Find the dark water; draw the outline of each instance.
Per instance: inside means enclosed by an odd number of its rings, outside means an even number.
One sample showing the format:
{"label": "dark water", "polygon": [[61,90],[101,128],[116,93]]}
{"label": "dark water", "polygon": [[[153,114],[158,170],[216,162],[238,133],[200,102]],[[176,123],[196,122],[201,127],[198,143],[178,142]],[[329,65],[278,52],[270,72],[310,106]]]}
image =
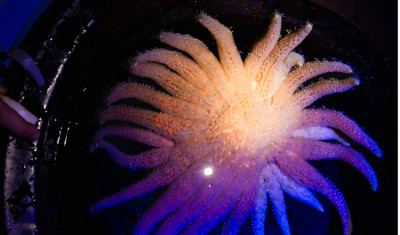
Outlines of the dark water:
{"label": "dark water", "polygon": [[[266,31],[272,12],[276,9],[284,14],[282,34],[299,27],[309,21],[313,23],[313,31],[295,51],[304,55],[307,62],[316,59],[338,60],[351,65],[362,84],[347,92],[325,97],[312,105],[342,111],[352,118],[370,134],[380,146],[384,154],[383,159],[377,159],[371,154],[360,148],[377,174],[380,189],[375,193],[369,188],[366,178],[344,163],[331,161],[312,163],[342,191],[350,208],[355,234],[393,234],[396,226],[397,149],[396,116],[396,72],[391,61],[380,52],[372,42],[355,27],[340,17],[325,9],[310,3],[298,1],[254,1],[175,1],[160,3],[156,2],[122,1],[120,5],[112,3],[113,11],[103,10],[98,19],[80,41],[76,49],[68,59],[52,94],[47,110],[43,115],[44,124],[37,154],[39,167],[36,179],[37,193],[36,200],[38,232],[44,234],[51,232],[58,234],[128,234],[134,223],[162,190],[110,209],[93,217],[88,214],[89,205],[102,197],[114,193],[146,175],[145,171],[134,172],[117,166],[103,151],[89,152],[91,138],[99,127],[97,123],[97,116],[105,107],[103,100],[114,85],[129,80],[145,81],[133,77],[125,71],[128,60],[137,53],[156,47],[165,47],[155,39],[160,30],[189,34],[200,39],[215,52],[215,43],[209,33],[193,18],[202,10],[233,30],[235,41],[244,58],[256,39]],[[322,214],[314,211],[293,200],[286,198],[289,220],[293,234],[341,234],[341,223],[336,211],[325,198],[320,197],[325,210]],[[275,231],[270,234],[280,234],[271,210],[269,211],[265,231]],[[54,38],[64,47],[69,47],[67,35],[58,35]],[[251,234],[251,223],[247,220],[242,229],[242,234]],[[80,24],[78,20],[69,24]],[[215,233],[221,230],[217,227]]]}

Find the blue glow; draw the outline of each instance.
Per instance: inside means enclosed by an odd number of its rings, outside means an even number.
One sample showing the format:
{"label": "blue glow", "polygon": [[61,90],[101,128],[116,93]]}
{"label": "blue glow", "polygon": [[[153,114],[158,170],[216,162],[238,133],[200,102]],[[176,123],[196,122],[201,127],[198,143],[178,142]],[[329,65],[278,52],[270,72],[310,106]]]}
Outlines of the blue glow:
{"label": "blue glow", "polygon": [[0,0],[0,51],[4,51],[6,52],[12,47],[18,47],[23,40],[26,35],[38,18],[53,0]]}

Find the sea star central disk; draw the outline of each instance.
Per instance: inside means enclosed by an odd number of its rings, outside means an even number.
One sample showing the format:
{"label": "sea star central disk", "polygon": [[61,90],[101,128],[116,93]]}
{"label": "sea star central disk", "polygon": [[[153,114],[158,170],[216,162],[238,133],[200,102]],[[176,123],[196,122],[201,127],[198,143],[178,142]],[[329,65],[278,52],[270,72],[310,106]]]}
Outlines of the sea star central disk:
{"label": "sea star central disk", "polygon": [[[94,213],[147,193],[159,187],[168,185],[167,189],[140,218],[132,234],[148,234],[157,227],[159,234],[205,234],[220,223],[224,223],[223,234],[237,234],[243,221],[251,214],[255,234],[264,234],[264,223],[269,198],[278,224],[284,234],[290,234],[284,199],[284,193],[322,212],[324,210],[312,191],[318,192],[328,198],[336,208],[342,220],[344,234],[351,233],[351,221],[347,205],[341,193],[313,167],[306,161],[310,160],[337,159],[345,161],[363,174],[368,179],[373,190],[378,188],[375,173],[361,154],[357,152],[337,133],[340,132],[380,157],[382,153],[375,142],[352,120],[339,112],[325,109],[305,109],[322,96],[347,90],[360,83],[356,78],[339,79],[324,79],[300,89],[301,84],[314,77],[329,72],[353,74],[349,66],[339,62],[304,62],[304,58],[293,50],[312,31],[312,24],[307,25],[279,40],[281,28],[281,14],[274,13],[267,33],[255,44],[243,62],[234,41],[232,31],[208,15],[201,14],[197,20],[210,31],[217,43],[218,58],[199,40],[190,36],[167,32],[161,32],[159,39],[174,49],[154,49],[138,55],[131,65],[131,74],[151,79],[162,87],[166,92],[157,91],[150,87],[135,83],[124,83],[115,88],[107,100],[111,106],[100,115],[100,123],[104,125],[94,137],[93,151],[99,148],[105,149],[116,162],[123,166],[131,168],[154,168],[153,172],[140,181],[113,195],[96,202],[92,207]],[[108,136],[117,136],[155,147],[136,155],[126,154],[117,146],[108,141]],[[118,101],[129,98],[148,103],[160,112],[130,106],[118,105]],[[128,125],[116,125],[113,119]]]}

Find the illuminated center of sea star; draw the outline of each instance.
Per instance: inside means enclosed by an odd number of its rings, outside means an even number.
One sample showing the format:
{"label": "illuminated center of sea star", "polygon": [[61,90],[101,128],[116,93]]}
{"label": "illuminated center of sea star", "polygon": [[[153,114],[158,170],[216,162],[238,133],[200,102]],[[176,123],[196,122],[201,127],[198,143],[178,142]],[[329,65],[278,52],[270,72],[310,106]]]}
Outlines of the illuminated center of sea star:
{"label": "illuminated center of sea star", "polygon": [[[237,92],[235,97],[222,113],[220,120],[223,120],[218,123],[219,133],[224,133],[228,135],[228,145],[232,144],[234,148],[239,148],[246,149],[247,152],[253,152],[265,147],[286,137],[293,128],[292,127],[297,121],[296,115],[285,107],[277,107],[271,104],[267,106],[263,100],[251,86],[247,89],[242,88],[241,92]],[[233,90],[239,90],[236,86]]]}

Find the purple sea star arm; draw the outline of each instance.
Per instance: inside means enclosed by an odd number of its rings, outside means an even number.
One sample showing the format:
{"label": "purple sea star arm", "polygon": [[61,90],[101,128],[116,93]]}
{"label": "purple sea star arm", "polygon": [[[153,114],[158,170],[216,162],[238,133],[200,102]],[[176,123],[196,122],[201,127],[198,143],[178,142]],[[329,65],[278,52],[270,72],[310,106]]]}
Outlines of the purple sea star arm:
{"label": "purple sea star arm", "polygon": [[[262,171],[261,176],[263,178],[262,183],[262,188],[265,188],[266,192],[271,200],[272,208],[274,212],[278,224],[281,230],[284,235],[290,235],[290,228],[287,217],[286,210],[283,193],[277,174],[279,170],[275,164],[270,164]],[[257,234],[264,234],[264,218],[255,232]],[[266,216],[264,211],[263,217]],[[257,221],[254,222],[257,223]]]}
{"label": "purple sea star arm", "polygon": [[291,154],[287,154],[285,158],[276,158],[278,164],[280,169],[291,178],[298,183],[304,186],[316,191],[320,193],[329,199],[335,206],[341,218],[343,226],[343,231],[345,235],[350,235],[352,228],[350,216],[347,205],[341,193],[312,166],[304,160]]}
{"label": "purple sea star arm", "polygon": [[312,160],[335,159],[342,160],[346,162],[352,166],[364,175],[368,180],[373,190],[376,191],[378,187],[378,185],[375,173],[373,169],[361,154],[350,148],[341,145],[328,143],[319,141],[307,140],[299,138],[296,138],[293,142],[288,148],[299,156],[307,160]]}
{"label": "purple sea star arm", "polygon": [[281,230],[284,235],[291,235],[289,223],[287,218],[286,207],[282,190],[279,184],[273,177],[270,183],[270,188],[267,190],[270,197],[273,210],[278,224]]}
{"label": "purple sea star arm", "polygon": [[322,205],[314,195],[313,193],[304,187],[298,184],[285,175],[275,164],[274,166],[274,171],[276,178],[280,185],[284,193],[286,193],[293,198],[317,210],[321,212],[325,211],[324,210]]}
{"label": "purple sea star arm", "polygon": [[167,161],[170,156],[168,151],[164,148],[159,148],[151,150],[135,155],[130,155],[123,152],[109,142],[101,140],[96,143],[96,149],[99,148],[103,149],[109,154],[112,159],[120,165],[128,168],[135,169],[152,168],[158,166]]}
{"label": "purple sea star arm", "polygon": [[200,234],[206,234],[210,231],[222,221],[228,214],[232,209],[235,203],[238,199],[242,191],[242,190],[234,186],[239,185],[245,187],[245,181],[248,176],[245,172],[247,171],[243,171],[238,174],[232,184],[227,184],[222,192],[214,202],[196,219],[195,219],[183,233],[183,235]]}
{"label": "purple sea star arm", "polygon": [[268,202],[267,191],[264,177],[262,175],[261,177],[261,181],[260,186],[255,198],[253,215],[252,218],[252,224],[253,230],[255,235],[263,235],[264,233],[265,219],[267,211]]}
{"label": "purple sea star arm", "polygon": [[99,211],[122,203],[144,194],[152,191],[159,187],[166,185],[173,181],[191,162],[186,158],[178,153],[172,158],[164,165],[159,167],[148,176],[140,181],[117,193],[111,196],[105,198],[97,202],[91,207],[91,211],[95,213]]}
{"label": "purple sea star arm", "polygon": [[174,145],[172,141],[164,137],[152,132],[143,129],[128,127],[130,126],[106,126],[99,130],[96,134],[94,138],[95,143],[101,140],[106,136],[116,136],[128,139],[132,141],[136,141],[150,146],[157,147],[170,147]]}
{"label": "purple sea star arm", "polygon": [[190,198],[200,185],[205,179],[203,174],[204,170],[204,165],[210,165],[211,163],[210,159],[203,159],[205,160],[200,160],[192,165],[180,176],[174,181],[172,183],[164,193],[157,200],[140,218],[135,227],[132,234],[138,235],[142,235],[149,234],[155,226],[159,223],[166,217],[177,210],[182,204]]}
{"label": "purple sea star arm", "polygon": [[332,79],[320,81],[313,84],[295,93],[292,97],[292,102],[296,106],[297,109],[301,110],[310,105],[317,100],[322,97],[330,94],[342,92],[346,91],[355,86],[359,84],[359,80],[354,78],[351,78],[343,80]]}
{"label": "purple sea star arm", "polygon": [[232,162],[225,164],[214,169],[214,174],[207,176],[205,175],[207,178],[201,185],[191,198],[184,203],[177,211],[170,215],[167,219],[162,225],[158,233],[160,235],[174,234],[178,234],[183,228],[194,220],[204,212],[217,198],[226,186],[232,186],[234,180],[237,176],[241,169],[240,165],[237,160],[236,163]]}
{"label": "purple sea star arm", "polygon": [[[318,75],[330,72],[352,73],[351,67],[345,64],[338,62],[309,62],[294,70],[288,74],[288,76],[284,81],[276,92],[274,96],[280,97],[284,97],[289,98],[295,91],[299,86],[308,80]],[[277,101],[277,105],[283,104],[288,100],[282,99]]]}
{"label": "purple sea star arm", "polygon": [[255,195],[258,190],[258,184],[255,184],[259,178],[259,174],[254,172],[246,181],[246,183],[239,198],[236,202],[231,211],[225,220],[222,235],[234,235],[238,234],[241,225],[249,216],[254,206]]}
{"label": "purple sea star arm", "polygon": [[296,130],[292,132],[292,136],[295,137],[299,137],[312,140],[335,140],[342,144],[346,146],[350,146],[351,145],[347,142],[335,132],[332,128],[328,127],[318,126],[310,126],[312,127],[308,127],[301,129]]}
{"label": "purple sea star arm", "polygon": [[377,156],[380,157],[382,156],[382,152],[374,140],[367,135],[359,126],[356,122],[351,119],[338,111],[322,109],[307,109],[302,111],[301,122],[301,128],[313,126],[328,126],[339,130],[357,142],[365,147]]}

